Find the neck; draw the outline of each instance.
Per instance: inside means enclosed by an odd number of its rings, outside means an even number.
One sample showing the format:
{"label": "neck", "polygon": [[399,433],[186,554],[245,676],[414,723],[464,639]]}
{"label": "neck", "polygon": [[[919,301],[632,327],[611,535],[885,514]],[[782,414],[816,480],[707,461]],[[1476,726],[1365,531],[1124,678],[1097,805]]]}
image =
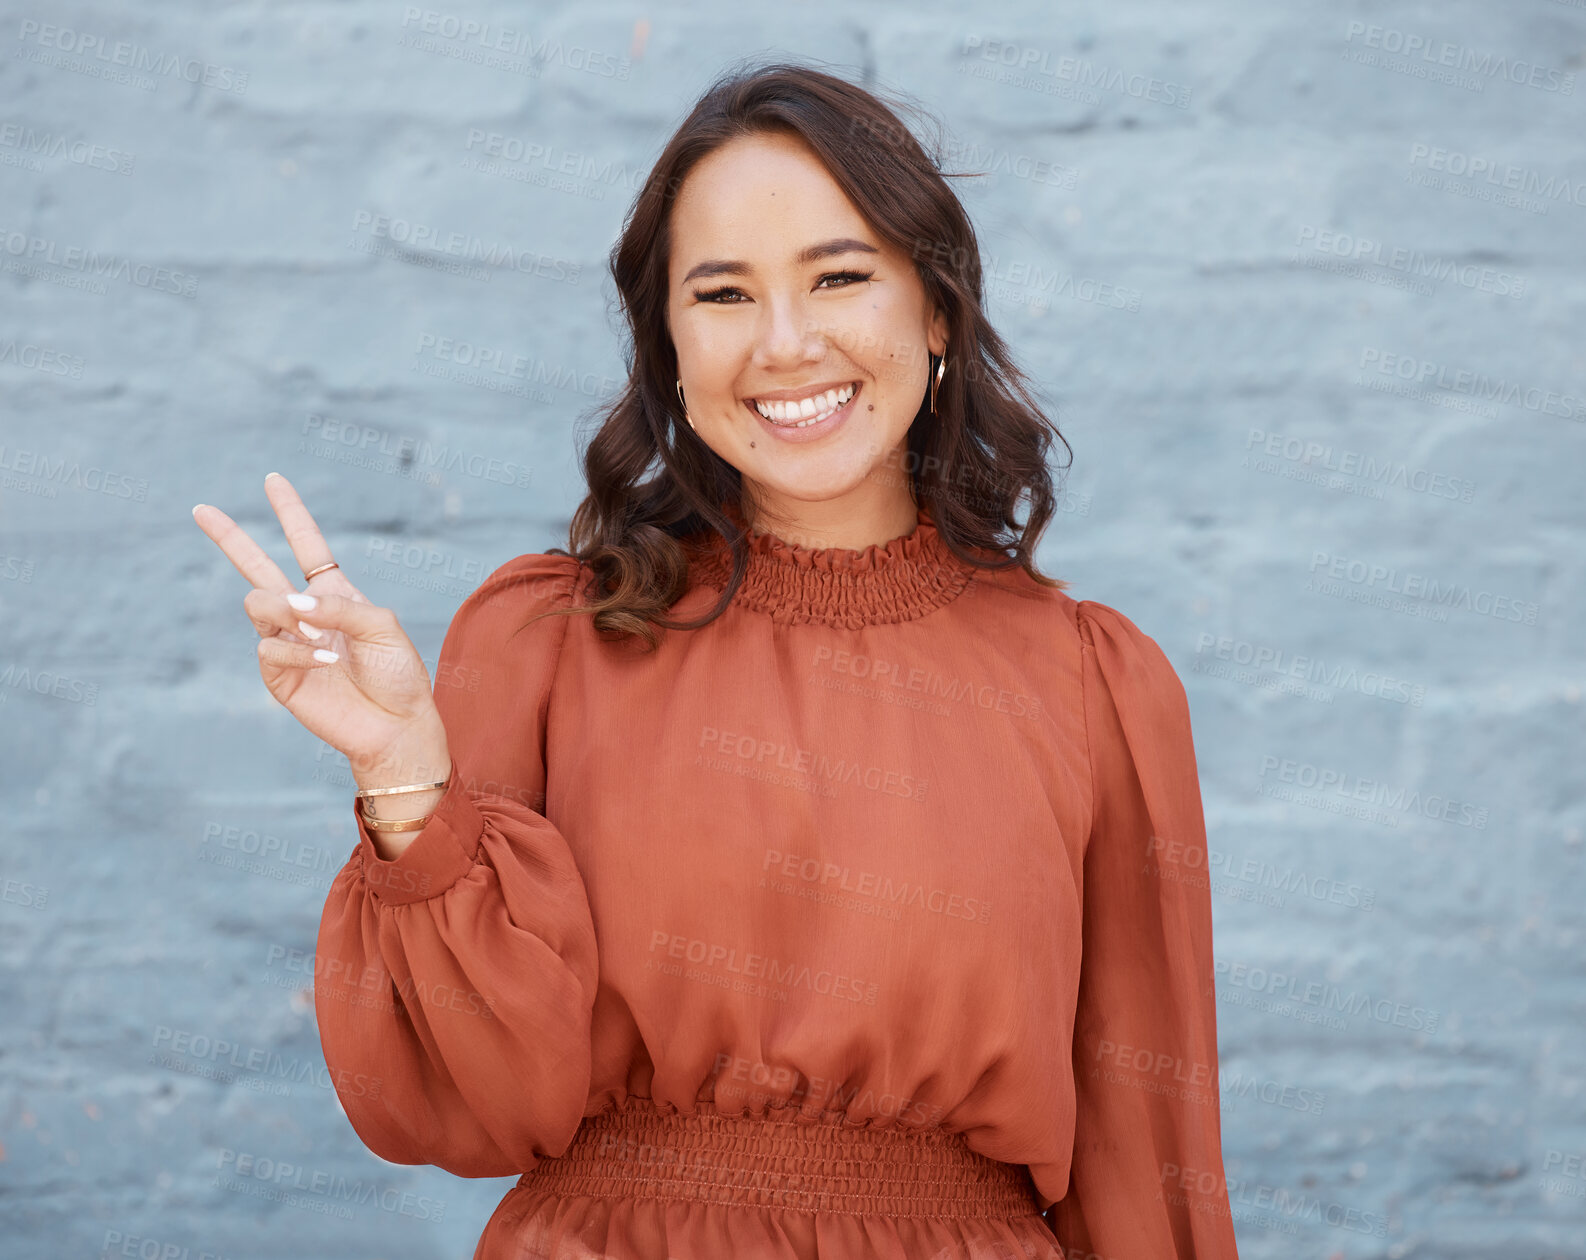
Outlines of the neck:
{"label": "neck", "polygon": [[811,549],[834,548],[860,550],[912,533],[918,522],[919,510],[906,481],[890,486],[871,486],[868,482],[845,494],[828,499],[804,500],[745,482],[740,508],[752,534],[773,534],[784,542]]}

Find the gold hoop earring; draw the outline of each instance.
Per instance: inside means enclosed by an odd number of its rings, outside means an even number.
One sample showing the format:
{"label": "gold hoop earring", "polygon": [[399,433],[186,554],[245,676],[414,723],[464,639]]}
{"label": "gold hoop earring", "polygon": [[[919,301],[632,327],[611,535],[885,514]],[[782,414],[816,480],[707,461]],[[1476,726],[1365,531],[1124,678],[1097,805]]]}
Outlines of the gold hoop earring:
{"label": "gold hoop earring", "polygon": [[936,400],[937,387],[940,383],[945,371],[946,362],[945,345],[944,350],[939,360],[939,365],[931,381],[930,400],[930,410],[933,415],[937,413]]}
{"label": "gold hoop earring", "polygon": [[694,423],[689,415],[684,401],[680,378],[676,383],[676,390],[680,403],[684,408],[685,416],[691,429],[697,433]]}

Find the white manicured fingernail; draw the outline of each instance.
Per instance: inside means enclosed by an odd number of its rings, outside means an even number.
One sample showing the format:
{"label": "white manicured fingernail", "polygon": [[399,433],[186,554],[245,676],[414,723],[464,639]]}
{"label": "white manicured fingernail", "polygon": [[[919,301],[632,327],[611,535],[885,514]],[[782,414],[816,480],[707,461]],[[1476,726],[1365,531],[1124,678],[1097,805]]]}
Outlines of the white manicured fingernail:
{"label": "white manicured fingernail", "polygon": [[336,652],[325,649],[316,649],[313,654],[314,659],[323,663],[334,663],[340,658]]}
{"label": "white manicured fingernail", "polygon": [[296,610],[304,612],[311,611],[317,606],[317,599],[310,595],[294,592],[286,597],[290,606]]}
{"label": "white manicured fingernail", "polygon": [[311,626],[300,620],[297,624],[300,632],[306,637],[311,640],[318,640],[323,637],[323,632],[315,627]]}

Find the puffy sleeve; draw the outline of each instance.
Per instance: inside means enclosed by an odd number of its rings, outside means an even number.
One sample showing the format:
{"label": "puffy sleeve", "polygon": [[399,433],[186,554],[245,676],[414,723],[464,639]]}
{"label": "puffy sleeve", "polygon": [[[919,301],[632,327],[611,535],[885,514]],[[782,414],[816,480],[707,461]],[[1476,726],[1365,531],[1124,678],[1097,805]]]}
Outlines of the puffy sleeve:
{"label": "puffy sleeve", "polygon": [[1122,614],[1089,600],[1077,605],[1093,791],[1093,820],[1082,864],[1082,956],[1072,1050],[1076,1097],[1076,1126],[1068,1190],[1049,1215],[1060,1244],[1070,1256],[1152,1257],[1156,1260],[1237,1260],[1221,1147],[1211,908],[1205,828],[1187,699],[1179,679],[1161,648]]}
{"label": "puffy sleeve", "polygon": [[537,611],[569,605],[580,567],[573,557],[525,554],[497,569],[461,606],[447,631],[435,671],[434,692],[452,756],[449,784],[429,822],[397,860],[381,860],[352,801],[358,844],[329,889],[316,942],[314,998],[323,1054],[349,1122],[370,1151],[393,1163],[433,1164],[463,1177],[499,1176],[531,1171],[540,1157],[565,1153],[582,1119],[591,1077],[590,1018],[597,982],[596,938],[582,878],[564,837],[544,815],[546,717],[549,697],[570,617],[553,615],[523,626]]}

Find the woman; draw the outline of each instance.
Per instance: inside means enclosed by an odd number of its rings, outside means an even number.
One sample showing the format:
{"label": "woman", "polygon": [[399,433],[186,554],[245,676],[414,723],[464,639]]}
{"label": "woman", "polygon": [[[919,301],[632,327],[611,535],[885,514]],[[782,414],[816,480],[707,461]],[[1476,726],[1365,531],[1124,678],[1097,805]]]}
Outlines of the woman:
{"label": "woman", "polygon": [[1053,436],[983,312],[975,233],[952,191],[889,106],[839,77],[786,64],[727,76],[704,95],[657,161],[611,258],[633,341],[631,379],[583,457],[589,492],[573,518],[570,549],[522,555],[498,568],[461,606],[445,638],[434,687],[394,615],[354,591],[284,477],[265,484],[308,585],[302,594],[220,510],[195,508],[199,523],[255,586],[246,597],[266,686],[309,729],[348,755],[359,784],[357,847],[328,894],[317,942],[315,1000],[324,1051],[351,1125],[378,1156],[474,1176],[524,1174],[485,1227],[476,1257],[1079,1257],[1236,1260],[1220,1147],[1210,910],[1204,829],[1185,692],[1160,648],[1117,610],[1071,599],[1030,558],[1055,502],[1045,459]]}

